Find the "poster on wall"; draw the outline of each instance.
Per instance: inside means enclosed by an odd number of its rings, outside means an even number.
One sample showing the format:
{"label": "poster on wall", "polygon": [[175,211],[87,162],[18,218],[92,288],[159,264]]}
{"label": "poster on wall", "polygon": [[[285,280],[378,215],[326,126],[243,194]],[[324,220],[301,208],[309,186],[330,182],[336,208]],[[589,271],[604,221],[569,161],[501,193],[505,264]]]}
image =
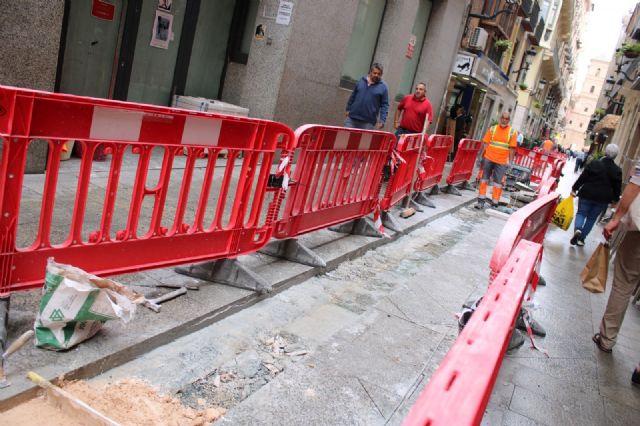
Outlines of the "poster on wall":
{"label": "poster on wall", "polygon": [[171,10],[172,2],[172,0],[158,0],[158,8],[162,10],[169,11]]}
{"label": "poster on wall", "polygon": [[276,24],[288,26],[290,22],[293,6],[293,2],[281,0],[279,4],[278,10],[276,18]]}
{"label": "poster on wall", "polygon": [[172,31],[172,25],[173,17],[171,14],[157,10],[154,21],[150,46],[164,49],[168,49]]}

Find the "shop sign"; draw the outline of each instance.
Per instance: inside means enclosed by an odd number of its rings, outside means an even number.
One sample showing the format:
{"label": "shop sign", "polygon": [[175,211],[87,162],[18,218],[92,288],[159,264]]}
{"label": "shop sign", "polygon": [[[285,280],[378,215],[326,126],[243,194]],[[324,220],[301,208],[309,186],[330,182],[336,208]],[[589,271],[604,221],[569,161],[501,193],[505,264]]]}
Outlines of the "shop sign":
{"label": "shop sign", "polygon": [[475,66],[471,76],[487,86],[507,86],[507,81],[499,67],[485,56],[478,56],[475,61]]}
{"label": "shop sign", "polygon": [[474,60],[475,56],[464,54],[458,53],[452,71],[457,74],[466,75],[470,75],[473,67]]}

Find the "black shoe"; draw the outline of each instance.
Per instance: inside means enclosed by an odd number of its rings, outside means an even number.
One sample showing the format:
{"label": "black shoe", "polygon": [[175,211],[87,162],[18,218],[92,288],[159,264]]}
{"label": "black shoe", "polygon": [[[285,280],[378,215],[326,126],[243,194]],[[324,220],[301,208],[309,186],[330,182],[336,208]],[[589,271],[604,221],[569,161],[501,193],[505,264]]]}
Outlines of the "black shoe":
{"label": "black shoe", "polygon": [[631,378],[632,384],[640,387],[640,367],[636,368],[636,370],[635,368]]}
{"label": "black shoe", "polygon": [[479,210],[484,208],[485,201],[482,199],[478,199],[477,203],[474,206],[475,209],[479,209]]}
{"label": "black shoe", "polygon": [[581,247],[585,246],[585,244],[584,240],[580,239],[579,239],[576,244],[577,246]]}
{"label": "black shoe", "polygon": [[491,208],[496,209],[499,207],[499,203],[492,200],[491,202],[490,200]]}
{"label": "black shoe", "polygon": [[574,233],[573,237],[571,238],[570,243],[572,245],[576,245],[581,236],[581,232],[580,230],[576,230]]}

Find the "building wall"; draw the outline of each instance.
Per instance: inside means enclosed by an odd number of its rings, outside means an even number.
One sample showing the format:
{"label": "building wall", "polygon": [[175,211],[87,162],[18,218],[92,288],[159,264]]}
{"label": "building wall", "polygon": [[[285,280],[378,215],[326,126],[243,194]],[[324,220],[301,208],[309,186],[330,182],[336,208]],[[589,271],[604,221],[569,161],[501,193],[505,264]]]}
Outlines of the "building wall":
{"label": "building wall", "polygon": [[[64,0],[23,0],[19,1],[0,1],[0,84],[49,91],[54,91],[64,8]],[[26,168],[27,173],[40,173],[44,171],[46,161],[47,149],[45,144],[37,142],[29,146]]]}

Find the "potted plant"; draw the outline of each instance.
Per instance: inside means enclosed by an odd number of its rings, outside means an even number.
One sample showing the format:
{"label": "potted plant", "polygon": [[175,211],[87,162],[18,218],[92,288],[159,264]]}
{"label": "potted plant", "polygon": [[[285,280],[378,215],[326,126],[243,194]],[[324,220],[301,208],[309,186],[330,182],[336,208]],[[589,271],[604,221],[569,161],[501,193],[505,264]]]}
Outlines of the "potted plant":
{"label": "potted plant", "polygon": [[533,103],[534,108],[539,109],[541,108],[541,104],[540,103],[536,101],[535,103],[534,101],[534,105]]}
{"label": "potted plant", "polygon": [[512,44],[510,40],[497,40],[494,44],[495,48],[501,51],[506,51],[512,48]]}
{"label": "potted plant", "polygon": [[527,90],[528,86],[525,82],[522,82],[518,84],[518,86],[520,89],[521,90]]}
{"label": "potted plant", "polygon": [[636,42],[632,42],[634,43],[623,43],[621,47],[619,48],[618,53],[619,54],[624,56],[628,58],[635,58],[639,56],[640,56],[640,43]]}
{"label": "potted plant", "polygon": [[605,114],[605,109],[601,108],[596,108],[594,112],[594,114],[598,116],[599,117],[603,117]]}

